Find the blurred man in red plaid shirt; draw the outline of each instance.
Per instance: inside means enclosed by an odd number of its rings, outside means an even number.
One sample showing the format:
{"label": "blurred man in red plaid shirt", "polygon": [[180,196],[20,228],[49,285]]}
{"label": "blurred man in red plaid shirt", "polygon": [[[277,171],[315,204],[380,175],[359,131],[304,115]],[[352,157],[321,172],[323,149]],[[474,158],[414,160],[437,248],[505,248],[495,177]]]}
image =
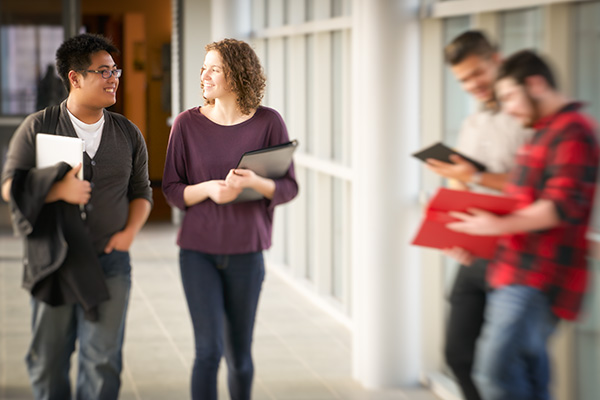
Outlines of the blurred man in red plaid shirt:
{"label": "blurred man in red plaid shirt", "polygon": [[[502,235],[497,252],[488,269],[487,281],[494,290],[489,295],[482,334],[477,346],[474,377],[483,398],[489,400],[549,399],[550,374],[546,342],[560,319],[572,320],[577,317],[587,283],[587,242],[585,237],[591,215],[599,157],[599,150],[592,121],[580,112],[581,104],[571,101],[557,90],[553,75],[547,64],[532,51],[522,51],[508,58],[501,67],[495,88],[503,110],[536,130],[532,140],[518,151],[516,163],[504,192],[520,201],[519,210],[502,217],[480,210],[473,210],[469,213],[452,213],[462,221],[448,224],[449,229],[475,235]],[[467,262],[470,256],[455,248],[455,257]]]}

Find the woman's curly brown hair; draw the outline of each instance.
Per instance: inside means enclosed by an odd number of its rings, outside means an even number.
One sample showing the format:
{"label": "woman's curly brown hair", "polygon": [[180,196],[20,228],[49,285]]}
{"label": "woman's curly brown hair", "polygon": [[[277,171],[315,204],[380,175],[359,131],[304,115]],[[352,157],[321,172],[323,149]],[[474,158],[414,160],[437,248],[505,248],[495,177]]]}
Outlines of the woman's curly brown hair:
{"label": "woman's curly brown hair", "polygon": [[[220,41],[209,44],[205,46],[206,52],[213,51],[217,51],[220,55],[223,61],[223,68],[226,80],[234,92],[237,96],[237,104],[242,113],[246,115],[249,114],[259,106],[264,95],[264,91],[266,84],[266,79],[258,57],[250,45],[245,42],[233,39],[225,39]],[[205,104],[209,105],[214,103],[214,99],[205,99]]]}

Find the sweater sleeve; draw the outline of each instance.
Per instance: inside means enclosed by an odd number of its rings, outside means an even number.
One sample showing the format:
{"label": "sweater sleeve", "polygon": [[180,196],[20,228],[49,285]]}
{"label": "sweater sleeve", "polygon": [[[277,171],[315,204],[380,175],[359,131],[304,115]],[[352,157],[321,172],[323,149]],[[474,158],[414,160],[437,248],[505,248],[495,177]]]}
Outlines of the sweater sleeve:
{"label": "sweater sleeve", "polygon": [[129,121],[127,121],[135,127],[136,137],[134,157],[132,167],[133,168],[129,184],[129,197],[130,201],[134,199],[141,198],[148,200],[152,206],[153,202],[152,191],[150,184],[148,168],[148,153],[145,141],[141,132],[134,124]]}
{"label": "sweater sleeve", "polygon": [[[288,171],[284,177],[274,180],[276,186],[274,195],[273,196],[269,203],[269,208],[273,208],[278,205],[291,201],[298,193],[298,185],[295,176],[294,162],[292,162]],[[277,112],[273,112],[278,116],[271,126],[272,131],[271,136],[270,146],[276,145],[288,142],[289,138],[286,126],[281,116]]]}
{"label": "sweater sleeve", "polygon": [[182,137],[183,133],[181,126],[181,114],[175,120],[170,135],[167,150],[165,165],[163,173],[162,190],[169,204],[183,210],[187,208],[184,201],[183,193],[189,182],[186,171],[184,149]]}
{"label": "sweater sleeve", "polygon": [[28,170],[36,166],[35,151],[35,134],[41,130],[41,112],[30,115],[25,119],[13,134],[9,143],[8,150],[5,163],[3,168],[1,181],[4,183],[8,179],[12,178],[16,169]]}

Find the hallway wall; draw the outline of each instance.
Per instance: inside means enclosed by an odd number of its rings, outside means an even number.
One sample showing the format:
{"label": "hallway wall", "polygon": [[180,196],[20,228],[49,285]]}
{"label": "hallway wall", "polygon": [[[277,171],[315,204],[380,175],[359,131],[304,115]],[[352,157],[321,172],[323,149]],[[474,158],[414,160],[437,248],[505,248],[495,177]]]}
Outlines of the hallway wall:
{"label": "hallway wall", "polygon": [[166,203],[160,187],[170,127],[166,121],[171,115],[170,100],[165,98],[165,91],[170,94],[171,76],[168,70],[170,63],[169,47],[171,40],[171,5],[169,1],[157,0],[109,0],[102,2],[82,2],[81,11],[84,16],[109,16],[124,23],[124,47],[121,51],[123,57],[129,61],[122,80],[126,93],[122,93],[124,100],[123,113],[138,125],[145,137],[149,155],[149,173],[153,186],[154,207],[150,218],[154,220],[169,220],[171,215],[170,207]]}

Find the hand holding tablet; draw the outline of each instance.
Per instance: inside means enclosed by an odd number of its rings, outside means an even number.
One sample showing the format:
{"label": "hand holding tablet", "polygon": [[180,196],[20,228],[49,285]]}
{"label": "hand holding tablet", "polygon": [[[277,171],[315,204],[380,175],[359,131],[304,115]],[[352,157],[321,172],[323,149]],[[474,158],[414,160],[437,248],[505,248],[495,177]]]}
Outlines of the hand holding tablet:
{"label": "hand holding tablet", "polygon": [[454,163],[451,158],[452,155],[457,155],[472,164],[478,171],[482,172],[486,171],[486,166],[483,164],[463,154],[448,147],[442,143],[439,142],[417,152],[412,154],[415,157],[425,162],[430,159],[438,160],[447,163]]}

